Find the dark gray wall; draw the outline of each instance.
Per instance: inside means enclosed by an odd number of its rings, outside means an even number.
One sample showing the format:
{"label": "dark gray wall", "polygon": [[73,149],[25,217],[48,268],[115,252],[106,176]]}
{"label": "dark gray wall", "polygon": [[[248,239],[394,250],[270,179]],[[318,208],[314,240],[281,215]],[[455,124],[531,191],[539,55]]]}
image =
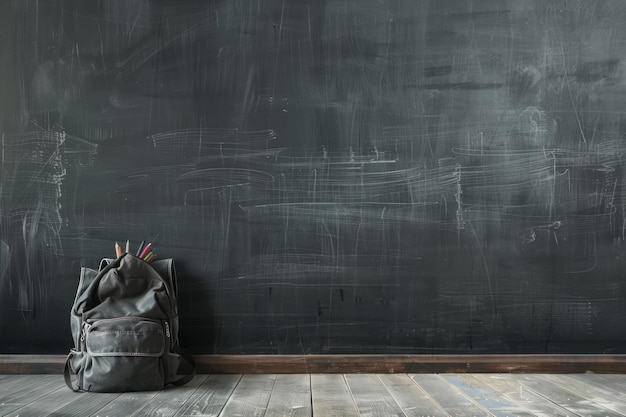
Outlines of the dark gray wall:
{"label": "dark gray wall", "polygon": [[114,256],[113,242],[151,240],[160,257],[174,257],[179,269],[183,345],[198,353],[443,353],[626,352],[626,236],[624,157],[626,149],[626,1],[278,0],[147,1],[12,0],[0,4],[0,130],[2,134],[0,184],[0,352],[64,353],[70,346],[68,317],[81,266],[96,267],[100,258]]}

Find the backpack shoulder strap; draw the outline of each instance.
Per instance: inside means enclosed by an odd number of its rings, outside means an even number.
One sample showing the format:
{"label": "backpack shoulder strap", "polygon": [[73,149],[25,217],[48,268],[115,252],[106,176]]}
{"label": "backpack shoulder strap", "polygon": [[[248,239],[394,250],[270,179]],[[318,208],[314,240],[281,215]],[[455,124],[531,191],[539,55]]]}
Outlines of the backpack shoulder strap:
{"label": "backpack shoulder strap", "polygon": [[[173,350],[181,356],[182,360],[186,362],[188,366],[192,369],[192,372],[182,376],[178,379],[171,381],[171,384],[178,386],[184,385],[193,379],[196,373],[196,366],[195,362],[193,358],[190,354],[183,350],[179,347],[177,347]],[[181,368],[179,365],[179,369]]]}
{"label": "backpack shoulder strap", "polygon": [[98,271],[89,268],[81,267],[79,282],[73,305],[73,309],[76,310],[82,300],[86,290],[98,275]]}
{"label": "backpack shoulder strap", "polygon": [[178,298],[178,293],[177,278],[175,268],[174,260],[170,258],[165,259],[160,259],[149,263],[163,278],[167,280],[168,284],[173,289],[173,293],[176,298]]}
{"label": "backpack shoulder strap", "polygon": [[71,376],[73,372],[72,372],[70,364],[72,354],[74,353],[70,352],[71,353],[67,356],[64,368],[64,379],[67,386],[71,389],[76,392],[82,392],[79,388],[72,383]]}

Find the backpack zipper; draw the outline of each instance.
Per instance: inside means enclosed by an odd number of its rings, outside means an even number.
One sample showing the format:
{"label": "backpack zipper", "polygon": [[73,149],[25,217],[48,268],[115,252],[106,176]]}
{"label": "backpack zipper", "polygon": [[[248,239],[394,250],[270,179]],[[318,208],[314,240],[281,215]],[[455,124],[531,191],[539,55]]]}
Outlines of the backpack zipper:
{"label": "backpack zipper", "polygon": [[168,321],[164,321],[165,330],[165,334],[168,339],[170,339],[170,329]]}
{"label": "backpack zipper", "polygon": [[145,321],[155,323],[161,322],[157,319],[139,316],[123,316],[119,317],[105,318],[90,319],[86,319],[90,327],[96,323],[110,322],[119,321],[126,321],[124,320],[133,321]]}
{"label": "backpack zipper", "polygon": [[99,323],[113,322],[126,321],[139,321],[150,322],[158,325],[161,321],[165,323],[165,334],[168,339],[170,338],[170,334],[169,325],[167,321],[163,321],[144,317],[125,316],[123,317],[108,318],[98,319],[88,319],[84,321],[81,333],[81,341],[85,340],[87,334],[93,326]]}
{"label": "backpack zipper", "polygon": [[82,326],[80,339],[81,343],[81,350],[86,350],[85,342],[87,334],[92,325],[86,321],[83,321]]}

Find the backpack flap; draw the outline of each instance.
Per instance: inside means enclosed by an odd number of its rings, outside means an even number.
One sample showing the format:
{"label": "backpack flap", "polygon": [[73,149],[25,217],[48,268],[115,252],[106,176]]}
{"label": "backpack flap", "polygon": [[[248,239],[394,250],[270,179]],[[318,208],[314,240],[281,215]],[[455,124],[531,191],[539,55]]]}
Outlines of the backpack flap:
{"label": "backpack flap", "polygon": [[83,314],[85,319],[93,319],[119,317],[127,316],[146,317],[157,319],[168,319],[176,315],[176,300],[168,280],[160,275],[149,263],[131,255],[126,255],[107,265],[107,266],[89,288],[88,300]]}

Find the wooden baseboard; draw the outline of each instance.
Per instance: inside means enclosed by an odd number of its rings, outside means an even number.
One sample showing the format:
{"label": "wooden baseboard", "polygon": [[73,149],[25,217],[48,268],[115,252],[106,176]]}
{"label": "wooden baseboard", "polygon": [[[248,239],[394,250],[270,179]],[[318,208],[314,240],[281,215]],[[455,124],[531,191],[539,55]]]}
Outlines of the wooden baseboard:
{"label": "wooden baseboard", "polygon": [[[258,374],[333,373],[480,373],[615,373],[626,373],[626,355],[561,355],[414,355],[358,354],[340,355],[194,355],[198,373],[239,374],[247,373]],[[0,355],[0,374],[49,374],[62,373],[66,356],[58,355]]]}
{"label": "wooden baseboard", "polygon": [[282,355],[278,356],[264,355],[203,355],[195,357],[199,369],[211,373],[467,373],[471,372],[538,373],[626,373],[626,355],[411,355],[356,355]]}

